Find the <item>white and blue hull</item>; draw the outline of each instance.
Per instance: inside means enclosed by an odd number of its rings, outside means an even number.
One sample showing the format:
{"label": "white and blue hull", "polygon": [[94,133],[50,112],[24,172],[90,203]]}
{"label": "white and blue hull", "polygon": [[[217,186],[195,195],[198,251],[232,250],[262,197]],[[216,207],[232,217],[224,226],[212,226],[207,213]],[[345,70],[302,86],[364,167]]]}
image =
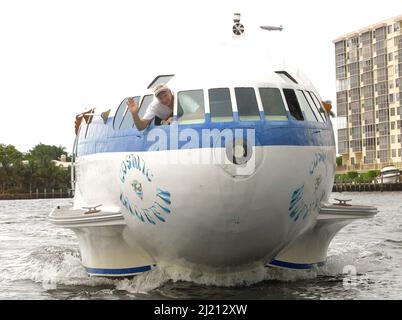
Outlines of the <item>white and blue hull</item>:
{"label": "white and blue hull", "polygon": [[[258,261],[269,263],[290,243],[314,226],[322,204],[327,202],[333,184],[335,150],[331,147],[277,146],[254,147],[257,158],[254,173],[247,177],[233,177],[227,167],[223,168],[221,164],[190,164],[201,157],[211,163],[215,151],[206,149],[127,153],[108,153],[83,156],[76,165],[77,175],[76,197],[74,203],[75,210],[90,205],[102,204],[103,211],[122,212],[124,219],[124,243],[135,251],[141,248],[141,257],[149,256],[135,265],[121,265],[122,269],[151,266],[163,261],[169,264],[190,264],[220,268],[237,267]],[[122,168],[132,154],[138,157],[145,167],[128,169],[122,182]],[[143,200],[134,192],[131,183],[134,179],[140,181],[143,189]],[[80,241],[81,250],[89,256],[92,249],[82,250],[86,246],[85,241]],[[172,153],[176,153],[179,163],[172,164]],[[157,196],[162,189],[165,193],[165,198]],[[149,210],[155,202],[162,206]],[[308,265],[320,261],[303,261]],[[103,264],[105,269],[111,268],[107,262]],[[91,270],[96,268],[92,265],[84,265]],[[152,177],[150,182],[144,170]],[[79,236],[82,230],[76,229]],[[93,243],[88,240],[88,247]],[[99,263],[91,261],[95,266]]]}
{"label": "white and blue hull", "polygon": [[[284,97],[284,90],[297,92],[313,99],[315,90],[307,83],[298,83],[274,71],[257,81],[235,74],[229,77],[234,84],[230,87],[232,112],[226,120],[214,121],[207,88],[221,88],[221,81],[206,87],[202,94],[205,104],[201,119],[187,123],[178,119],[178,102],[175,98],[172,125],[157,125],[155,120],[143,131],[137,130],[133,124],[123,128],[115,126],[115,117],[109,118],[105,122],[97,120],[80,127],[74,148],[75,195],[73,207],[56,209],[50,214],[50,220],[57,225],[70,228],[78,235],[83,265],[91,275],[121,276],[138,274],[159,265],[181,266],[195,270],[218,270],[228,272],[257,264],[297,269],[307,269],[325,263],[328,246],[334,235],[345,225],[355,219],[371,217],[377,212],[375,208],[353,206],[348,208],[328,203],[335,173],[335,141],[329,112],[324,110],[319,101],[305,101],[311,113],[309,120],[305,111],[295,114],[290,100],[280,117],[272,117],[264,112],[259,88],[277,88],[279,95],[273,107]],[[258,96],[258,114],[246,117],[239,112],[234,90],[247,86]],[[185,81],[176,87],[176,91],[198,89],[198,84],[193,86]],[[86,214],[84,207],[94,207],[102,204],[100,213]],[[118,120],[119,110],[125,110],[125,99],[114,115]],[[246,68],[251,79],[255,78],[255,70]],[[238,69],[230,65],[231,72],[239,73]],[[154,148],[156,140],[161,143],[159,148]]]}

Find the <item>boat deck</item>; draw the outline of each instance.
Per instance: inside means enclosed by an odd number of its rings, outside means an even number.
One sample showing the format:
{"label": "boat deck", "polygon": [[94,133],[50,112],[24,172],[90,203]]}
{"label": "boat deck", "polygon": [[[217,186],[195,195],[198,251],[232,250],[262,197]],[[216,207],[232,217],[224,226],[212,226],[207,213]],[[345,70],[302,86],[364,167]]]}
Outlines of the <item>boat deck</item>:
{"label": "boat deck", "polygon": [[372,217],[378,213],[378,209],[372,206],[358,205],[351,205],[344,203],[338,204],[330,204],[326,205],[321,208],[320,213],[318,217],[319,220],[328,219],[337,219],[335,218],[344,219],[349,219],[368,218]]}
{"label": "boat deck", "polygon": [[100,209],[98,211],[89,213],[89,209],[73,209],[72,204],[67,206],[58,206],[52,210],[49,216],[49,221],[56,225],[65,226],[69,226],[71,227],[86,224],[84,225],[91,226],[114,225],[125,225],[123,214],[120,212],[112,212],[104,211]]}

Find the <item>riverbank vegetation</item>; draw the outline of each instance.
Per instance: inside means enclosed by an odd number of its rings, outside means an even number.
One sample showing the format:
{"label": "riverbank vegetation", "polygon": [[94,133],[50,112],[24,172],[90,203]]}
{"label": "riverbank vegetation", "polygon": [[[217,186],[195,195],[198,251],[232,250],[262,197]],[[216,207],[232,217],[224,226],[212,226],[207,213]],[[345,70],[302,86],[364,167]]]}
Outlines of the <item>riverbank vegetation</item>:
{"label": "riverbank vegetation", "polygon": [[18,150],[12,145],[0,144],[0,194],[30,193],[38,190],[49,189],[63,189],[70,188],[70,172],[68,165],[60,166],[57,160],[63,159],[66,163],[70,161],[70,157],[64,147],[41,144],[36,145],[34,148],[25,153]]}
{"label": "riverbank vegetation", "polygon": [[380,174],[380,170],[369,170],[371,171],[359,173],[360,172],[352,171],[346,173],[340,174],[336,174],[335,179],[336,182],[345,182],[366,183],[370,183]]}

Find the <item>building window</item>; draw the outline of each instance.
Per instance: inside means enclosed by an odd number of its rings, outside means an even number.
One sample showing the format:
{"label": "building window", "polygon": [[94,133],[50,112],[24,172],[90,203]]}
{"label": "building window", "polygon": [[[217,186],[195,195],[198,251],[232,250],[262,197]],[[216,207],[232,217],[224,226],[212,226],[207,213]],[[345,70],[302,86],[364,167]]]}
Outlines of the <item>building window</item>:
{"label": "building window", "polygon": [[[338,129],[347,129],[347,117],[337,117],[337,121]],[[346,138],[345,136],[345,139],[346,140],[349,140],[347,139]]]}
{"label": "building window", "polygon": [[209,89],[208,94],[209,92],[209,100],[211,119],[212,122],[228,122],[233,121],[233,115],[230,91],[228,88],[216,88],[212,89]]}
{"label": "building window", "polygon": [[[355,101],[360,100],[360,90],[359,88],[355,88],[349,91],[349,95],[351,99],[351,101]],[[367,92],[366,94],[363,90],[363,94],[365,98],[370,97],[370,96]],[[372,87],[370,86],[368,87],[372,89]]]}
{"label": "building window", "polygon": [[371,31],[367,31],[369,32],[366,32],[362,34],[361,39],[363,46],[367,46],[371,44],[372,42],[372,35]]}
{"label": "building window", "polygon": [[239,117],[241,121],[256,121],[260,120],[260,116],[254,88],[235,88],[235,94],[236,98]]}
{"label": "building window", "polygon": [[295,93],[294,90],[290,89],[285,89],[283,90],[285,97],[286,101],[289,109],[289,111],[293,120],[303,121],[304,119],[300,106]]}
{"label": "building window", "polygon": [[265,118],[268,120],[287,120],[287,115],[285,106],[279,88],[259,88],[259,91],[264,111]]}
{"label": "building window", "polygon": [[178,101],[177,108],[178,108],[177,112],[178,120],[180,124],[194,124],[203,123],[205,120],[205,114],[204,95],[203,90],[190,90],[188,91],[182,91],[178,93]]}
{"label": "building window", "polygon": [[388,85],[386,81],[384,82],[378,83],[375,85],[375,89],[379,96],[382,95],[388,94],[387,93],[387,89]]}
{"label": "building window", "polygon": [[346,78],[346,67],[344,66],[340,67],[337,67],[336,70],[336,79],[341,79]]}

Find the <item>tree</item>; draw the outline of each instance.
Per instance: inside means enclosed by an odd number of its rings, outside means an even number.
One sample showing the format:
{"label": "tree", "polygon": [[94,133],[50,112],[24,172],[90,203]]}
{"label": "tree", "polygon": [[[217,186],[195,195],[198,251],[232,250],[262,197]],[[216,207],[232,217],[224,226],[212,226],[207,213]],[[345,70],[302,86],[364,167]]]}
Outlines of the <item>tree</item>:
{"label": "tree", "polygon": [[43,144],[39,144],[27,153],[23,154],[11,145],[0,144],[0,189],[1,193],[31,192],[37,188],[41,189],[46,188],[68,188],[70,184],[70,171],[63,168],[57,167],[53,161],[59,159],[62,154],[66,155],[68,160],[70,158],[67,154],[64,147],[51,146]]}
{"label": "tree", "polygon": [[[46,145],[41,143],[37,144],[34,148],[30,150],[27,156],[36,160],[42,161],[45,163],[52,160],[56,160],[60,158],[60,156],[64,154],[64,155],[68,156],[65,147],[59,146],[50,145]],[[67,161],[71,161],[68,159],[71,157],[67,157]]]}
{"label": "tree", "polygon": [[0,182],[1,192],[4,194],[7,189],[16,187],[21,181],[21,180],[17,173],[21,166],[21,162],[23,158],[23,154],[14,147],[15,146],[10,145],[0,144]]}
{"label": "tree", "polygon": [[336,156],[336,163],[338,167],[341,166],[342,166],[342,156],[338,156],[337,158]]}
{"label": "tree", "polygon": [[354,180],[354,179],[358,178],[359,174],[359,173],[355,171],[351,171],[347,173],[347,175],[350,180]]}

